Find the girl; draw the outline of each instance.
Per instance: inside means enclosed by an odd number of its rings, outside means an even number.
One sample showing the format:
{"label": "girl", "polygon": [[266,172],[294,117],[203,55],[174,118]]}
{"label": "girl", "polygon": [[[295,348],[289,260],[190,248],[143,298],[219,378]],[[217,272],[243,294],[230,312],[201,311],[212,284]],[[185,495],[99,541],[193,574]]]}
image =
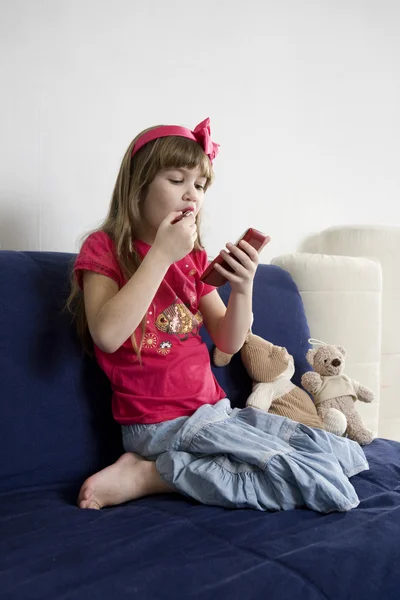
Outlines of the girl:
{"label": "girl", "polygon": [[[115,186],[108,215],[100,229],[87,237],[75,262],[69,306],[75,308],[79,333],[85,344],[92,341],[96,360],[111,381],[113,416],[122,427],[125,453],[116,463],[90,477],[82,486],[78,500],[80,508],[101,508],[152,494],[179,491],[204,503],[230,507],[250,507],[263,510],[286,508],[307,504],[314,508],[347,510],[359,502],[344,473],[365,468],[365,459],[355,443],[342,459],[330,438],[291,421],[250,408],[233,410],[212,373],[208,351],[199,334],[203,322],[215,344],[223,352],[234,354],[240,349],[251,324],[253,282],[259,255],[246,241],[220,252],[233,271],[216,266],[229,282],[232,291],[226,308],[215,289],[199,280],[207,265],[207,255],[201,244],[199,225],[204,196],[213,179],[212,162],[220,147],[211,141],[208,118],[192,131],[179,126],[158,126],[144,131],[135,138],[126,151]],[[310,469],[315,478],[334,480],[335,490],[315,497],[306,492]],[[294,463],[298,472],[294,482],[292,473]]]}

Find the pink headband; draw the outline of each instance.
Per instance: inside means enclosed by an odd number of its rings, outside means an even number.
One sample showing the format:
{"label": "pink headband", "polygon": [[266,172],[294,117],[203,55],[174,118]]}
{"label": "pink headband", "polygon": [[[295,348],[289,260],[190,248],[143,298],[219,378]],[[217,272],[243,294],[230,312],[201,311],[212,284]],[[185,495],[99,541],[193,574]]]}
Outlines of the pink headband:
{"label": "pink headband", "polygon": [[179,136],[191,139],[199,144],[212,162],[219,152],[219,145],[211,141],[210,120],[211,119],[207,118],[195,127],[197,128],[192,131],[186,128],[178,126],[161,126],[153,129],[143,134],[136,143],[132,151],[132,156],[147,143],[156,139],[169,136]]}

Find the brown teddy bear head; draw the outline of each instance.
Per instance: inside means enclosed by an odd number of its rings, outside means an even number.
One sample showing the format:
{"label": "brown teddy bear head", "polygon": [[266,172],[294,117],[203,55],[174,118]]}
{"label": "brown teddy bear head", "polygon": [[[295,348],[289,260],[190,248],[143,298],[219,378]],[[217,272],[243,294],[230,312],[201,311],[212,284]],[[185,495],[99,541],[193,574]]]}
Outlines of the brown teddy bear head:
{"label": "brown teddy bear head", "polygon": [[244,345],[241,350],[241,359],[251,379],[255,382],[271,382],[287,371],[289,379],[293,376],[294,368],[293,357],[289,354],[285,348],[276,346],[260,337],[253,334],[249,334]]}
{"label": "brown teddy bear head", "polygon": [[317,349],[313,349],[308,351],[306,356],[309,363],[318,374],[322,376],[333,376],[342,374],[345,368],[345,357],[346,353],[343,346],[333,345],[324,345]]}

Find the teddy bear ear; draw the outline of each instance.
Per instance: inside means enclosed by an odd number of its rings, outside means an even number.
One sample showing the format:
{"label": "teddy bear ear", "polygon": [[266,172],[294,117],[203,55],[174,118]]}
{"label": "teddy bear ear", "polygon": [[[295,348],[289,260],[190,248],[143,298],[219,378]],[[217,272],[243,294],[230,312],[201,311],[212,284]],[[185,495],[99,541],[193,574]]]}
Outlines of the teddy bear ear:
{"label": "teddy bear ear", "polygon": [[213,361],[215,366],[219,367],[223,367],[229,364],[231,360],[233,355],[229,354],[227,354],[221,351],[216,347],[215,348],[213,354]]}
{"label": "teddy bear ear", "polygon": [[346,356],[346,352],[344,347],[340,345],[337,345],[336,347],[340,353],[344,356]]}
{"label": "teddy bear ear", "polygon": [[314,360],[317,350],[313,349],[309,349],[306,355],[306,358],[308,362],[311,366],[313,366]]}

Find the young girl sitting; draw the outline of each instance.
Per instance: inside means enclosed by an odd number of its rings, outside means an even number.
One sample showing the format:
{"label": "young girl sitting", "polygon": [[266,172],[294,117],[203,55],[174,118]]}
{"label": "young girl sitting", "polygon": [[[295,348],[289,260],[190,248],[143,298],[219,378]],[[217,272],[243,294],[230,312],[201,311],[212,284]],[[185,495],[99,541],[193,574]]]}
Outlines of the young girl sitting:
{"label": "young girl sitting", "polygon": [[116,463],[97,473],[84,482],[77,501],[81,508],[98,508],[118,504],[150,494],[180,492],[204,503],[222,506],[277,510],[306,505],[318,511],[347,510],[359,503],[348,477],[368,467],[361,448],[355,443],[252,408],[233,409],[212,372],[208,350],[199,333],[203,322],[216,346],[224,352],[232,354],[240,350],[251,324],[253,282],[258,262],[258,253],[244,241],[237,247],[230,243],[220,252],[233,271],[215,267],[230,282],[231,292],[227,308],[215,289],[199,279],[209,262],[201,241],[199,227],[204,196],[213,179],[212,162],[218,152],[218,145],[211,141],[208,118],[192,130],[177,126],[160,126],[147,129],[134,139],[125,153],[115,186],[108,214],[102,226],[87,237],[75,262],[69,305],[77,318],[78,330],[83,341],[93,344],[96,360],[111,382],[113,416],[121,425],[125,453]]}

